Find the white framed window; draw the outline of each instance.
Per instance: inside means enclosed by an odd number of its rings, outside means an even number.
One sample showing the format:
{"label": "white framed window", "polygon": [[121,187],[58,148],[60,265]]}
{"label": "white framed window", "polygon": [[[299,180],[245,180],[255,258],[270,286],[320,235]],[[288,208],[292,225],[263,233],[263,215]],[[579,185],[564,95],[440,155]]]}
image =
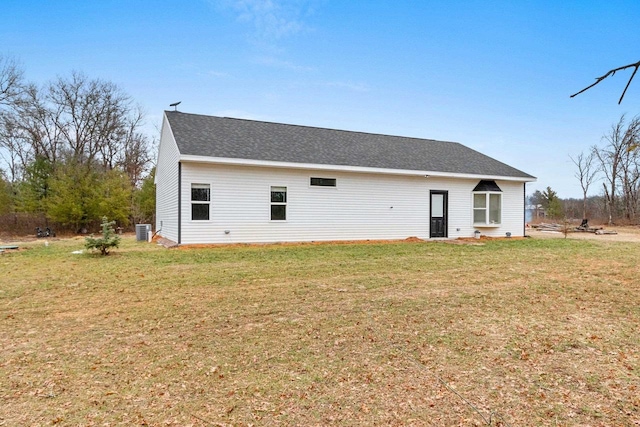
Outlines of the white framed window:
{"label": "white framed window", "polygon": [[483,180],[473,189],[473,224],[476,226],[496,226],[501,224],[502,200],[502,191],[494,181]]}
{"label": "white framed window", "polygon": [[315,187],[336,187],[337,185],[337,179],[333,178],[332,178],[310,177],[310,186]]}
{"label": "white framed window", "polygon": [[275,186],[271,186],[270,193],[270,219],[273,221],[285,221],[287,217],[286,213],[287,209],[287,187]]}
{"label": "white framed window", "polygon": [[210,219],[210,203],[211,199],[210,190],[210,184],[191,183],[191,219],[195,221],[204,221]]}
{"label": "white framed window", "polygon": [[473,221],[474,225],[501,225],[501,207],[502,193],[474,192],[473,195]]}

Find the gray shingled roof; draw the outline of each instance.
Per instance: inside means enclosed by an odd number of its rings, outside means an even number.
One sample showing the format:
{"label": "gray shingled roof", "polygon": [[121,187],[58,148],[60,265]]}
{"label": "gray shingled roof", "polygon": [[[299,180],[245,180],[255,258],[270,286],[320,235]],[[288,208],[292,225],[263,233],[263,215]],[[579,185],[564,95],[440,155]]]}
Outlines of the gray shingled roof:
{"label": "gray shingled roof", "polygon": [[240,159],[347,166],[470,174],[485,176],[498,176],[531,179],[532,176],[458,143],[312,127],[239,119],[190,114],[166,110],[166,115],[181,154]]}

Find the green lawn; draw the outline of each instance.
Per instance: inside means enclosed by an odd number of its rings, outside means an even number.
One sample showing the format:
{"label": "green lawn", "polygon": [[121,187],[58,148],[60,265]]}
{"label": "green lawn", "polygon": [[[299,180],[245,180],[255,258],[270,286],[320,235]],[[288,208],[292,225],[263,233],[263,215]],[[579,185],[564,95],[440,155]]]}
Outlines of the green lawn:
{"label": "green lawn", "polygon": [[169,250],[128,237],[109,257],[70,253],[83,248],[82,239],[31,242],[0,256],[0,426],[76,425],[231,426],[266,425],[481,425],[549,425],[634,426],[640,423],[640,244],[551,239],[490,240],[481,245],[406,242],[351,244],[228,246]]}

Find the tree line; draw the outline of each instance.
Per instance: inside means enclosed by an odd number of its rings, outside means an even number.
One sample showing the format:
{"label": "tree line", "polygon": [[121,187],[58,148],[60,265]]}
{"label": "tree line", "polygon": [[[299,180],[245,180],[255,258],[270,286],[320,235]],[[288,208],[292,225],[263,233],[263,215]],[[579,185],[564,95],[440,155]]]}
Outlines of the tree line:
{"label": "tree line", "polygon": [[[561,198],[552,188],[548,187],[542,191],[538,190],[528,196],[527,204],[528,214],[527,221],[542,222],[561,222],[568,220],[574,223],[578,223],[583,219],[588,219],[590,224],[598,224],[607,223],[608,217],[605,200],[603,195],[590,195],[586,198]],[[587,215],[584,214],[586,208]]]}
{"label": "tree line", "polygon": [[[534,206],[540,206],[545,212],[545,217],[554,219],[567,218],[573,219],[580,218],[594,219],[611,225],[615,223],[636,224],[640,223],[640,116],[629,119],[623,114],[603,136],[599,144],[595,144],[574,157],[570,157],[576,168],[574,176],[579,181],[582,191],[582,199],[562,199],[549,187],[543,191],[535,191],[529,198],[529,203]],[[594,190],[598,191],[597,195],[588,195]]]}
{"label": "tree line", "polygon": [[133,223],[152,221],[155,209],[155,191],[153,183],[152,142],[142,130],[144,119],[143,112],[125,92],[112,82],[91,78],[79,72],[72,72],[67,76],[58,77],[42,85],[27,81],[23,70],[14,58],[0,56],[0,200],[0,218],[5,228],[21,228],[22,222],[43,221],[74,232],[99,224],[100,218],[107,217],[123,227]]}

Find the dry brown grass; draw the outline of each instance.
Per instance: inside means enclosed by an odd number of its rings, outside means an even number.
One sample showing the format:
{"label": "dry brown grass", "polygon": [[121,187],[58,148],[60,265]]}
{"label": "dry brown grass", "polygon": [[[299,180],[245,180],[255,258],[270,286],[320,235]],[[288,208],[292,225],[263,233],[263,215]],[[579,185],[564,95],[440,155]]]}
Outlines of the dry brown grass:
{"label": "dry brown grass", "polygon": [[266,245],[167,250],[126,238],[122,248],[109,257],[70,254],[82,246],[82,240],[28,243],[25,250],[0,255],[0,425],[177,425],[181,426],[316,425],[467,425],[555,425],[631,426],[640,424],[640,317],[639,244],[563,240],[488,240],[481,246],[409,242],[292,246]]}

